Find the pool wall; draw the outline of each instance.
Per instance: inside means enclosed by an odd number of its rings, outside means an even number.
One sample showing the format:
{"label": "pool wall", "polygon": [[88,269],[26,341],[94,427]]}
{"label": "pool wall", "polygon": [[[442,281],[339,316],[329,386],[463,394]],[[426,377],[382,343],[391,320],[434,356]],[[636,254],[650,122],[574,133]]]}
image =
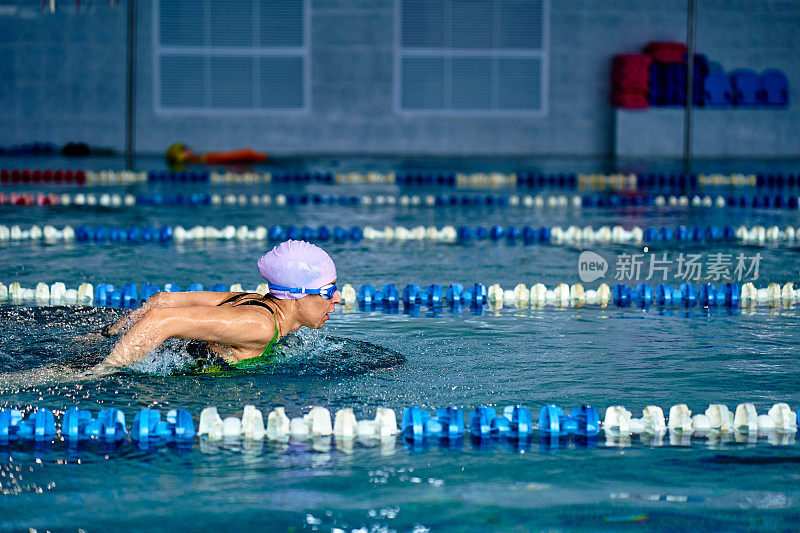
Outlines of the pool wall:
{"label": "pool wall", "polygon": [[[136,148],[139,153],[162,153],[171,142],[181,140],[200,150],[232,149],[250,145],[274,155],[343,154],[524,155],[614,155],[674,155],[681,142],[681,110],[650,111],[617,118],[609,103],[611,55],[639,52],[647,42],[661,40],[684,41],[686,28],[685,1],[544,2],[544,66],[540,113],[532,115],[477,116],[473,114],[434,116],[398,113],[396,100],[395,67],[398,4],[392,0],[308,0],[304,3],[308,52],[306,103],[300,113],[217,112],[213,114],[171,113],[156,109],[155,15],[158,4],[150,0],[138,2]],[[0,146],[37,140],[60,143],[77,140],[122,151],[124,146],[126,6],[94,2],[92,9],[76,13],[74,4],[64,3],[54,15],[39,10],[39,3],[16,0],[0,10],[0,55],[0,106]],[[729,72],[739,68],[783,70],[790,79],[790,103],[800,98],[800,13],[793,1],[705,1],[698,6],[697,49]],[[696,118],[695,147],[699,156],[800,156],[800,144],[791,127],[800,121],[800,113],[791,105],[786,110],[706,110]],[[229,90],[235,91],[238,83],[233,73]],[[194,8],[186,3],[187,16]]]}

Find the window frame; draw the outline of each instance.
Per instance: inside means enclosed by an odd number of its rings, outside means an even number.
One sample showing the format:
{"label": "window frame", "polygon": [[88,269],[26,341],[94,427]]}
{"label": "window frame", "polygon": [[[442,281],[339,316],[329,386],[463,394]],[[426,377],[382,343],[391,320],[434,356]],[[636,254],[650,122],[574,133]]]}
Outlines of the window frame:
{"label": "window frame", "polygon": [[[152,27],[154,111],[156,115],[165,116],[303,116],[311,114],[311,11],[310,0],[303,0],[303,45],[299,47],[261,47],[170,45],[160,45],[160,0],[152,0]],[[266,57],[282,57],[301,58],[303,62],[303,74],[302,107],[282,108],[246,107],[210,107],[210,67],[209,63],[212,57],[249,57],[255,62],[253,93],[255,102],[260,96],[261,73],[258,64],[260,59]],[[161,58],[166,55],[198,56],[204,59],[206,74],[204,80],[204,107],[171,107],[162,105]],[[205,18],[210,17],[210,0],[201,0]],[[259,0],[251,0],[253,6]],[[205,42],[209,37],[207,33],[204,37]]]}
{"label": "window frame", "polygon": [[[394,29],[393,108],[396,115],[411,117],[523,117],[540,118],[548,115],[550,5],[550,0],[542,0],[542,46],[539,50],[507,49],[485,49],[475,48],[465,49],[429,48],[404,48],[402,42],[403,0],[395,0]],[[406,109],[402,107],[403,67],[403,59],[408,57],[426,57],[443,59],[445,63],[445,70],[443,78],[444,88],[445,106],[452,105],[447,100],[452,93],[452,72],[449,66],[453,58],[463,57],[468,58],[487,58],[491,60],[507,58],[537,58],[541,60],[540,92],[540,109],[456,109],[446,107],[439,109]],[[445,27],[449,29],[453,24],[449,19],[449,10],[445,12]],[[492,61],[492,70],[497,76],[496,61]]]}

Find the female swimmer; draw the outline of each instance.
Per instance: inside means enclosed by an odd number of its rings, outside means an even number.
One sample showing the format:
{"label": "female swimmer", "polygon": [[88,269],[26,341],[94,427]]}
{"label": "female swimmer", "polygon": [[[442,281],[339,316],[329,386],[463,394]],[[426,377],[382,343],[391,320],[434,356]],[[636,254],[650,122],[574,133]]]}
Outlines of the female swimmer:
{"label": "female swimmer", "polygon": [[270,292],[263,297],[254,293],[185,292],[156,294],[146,304],[103,332],[108,335],[119,334],[125,326],[130,327],[105,359],[93,369],[95,373],[102,374],[142,359],[168,338],[191,339],[186,349],[197,361],[220,360],[236,368],[270,360],[275,342],[303,326],[315,329],[322,328],[341,297],[335,285],[337,276],[334,262],[324,250],[310,243],[290,240],[282,243],[259,259],[257,264],[260,275],[267,280]]}

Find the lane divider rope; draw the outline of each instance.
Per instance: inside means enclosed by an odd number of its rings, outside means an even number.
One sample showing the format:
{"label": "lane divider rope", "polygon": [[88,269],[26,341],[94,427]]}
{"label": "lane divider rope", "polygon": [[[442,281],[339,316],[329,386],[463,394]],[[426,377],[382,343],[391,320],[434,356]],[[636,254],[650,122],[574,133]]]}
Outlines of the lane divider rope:
{"label": "lane divider rope", "polygon": [[18,225],[0,225],[0,244],[11,241],[72,242],[112,243],[155,242],[163,243],[208,240],[267,241],[281,242],[288,239],[319,242],[402,241],[426,241],[446,243],[467,243],[473,241],[502,241],[509,245],[545,243],[556,245],[600,243],[632,244],[693,242],[700,243],[722,243],[760,246],[779,243],[793,246],[800,237],[800,227],[758,226],[708,226],[645,228],[637,226],[627,229],[620,225],[594,228],[590,226],[551,227],[511,226],[472,227],[468,226],[419,227],[389,226],[382,228],[353,226],[349,228],[321,226],[314,228],[307,226],[229,226],[219,227],[198,225],[187,229],[182,226],[143,226],[113,227],[65,226],[60,229],[50,225],[33,225],[25,229]]}
{"label": "lane divider rope", "polygon": [[438,408],[434,415],[419,406],[404,407],[399,427],[394,409],[379,407],[373,420],[357,420],[351,407],[339,409],[333,418],[327,408],[316,405],[300,417],[288,418],[284,407],[276,407],[265,416],[255,405],[244,405],[241,417],[230,416],[223,419],[214,405],[202,409],[196,429],[191,413],[184,409],[169,409],[164,420],[157,409],[142,409],[136,414],[129,430],[122,411],[115,408],[103,408],[94,419],[91,411],[74,407],[63,411],[60,428],[56,424],[56,412],[40,407],[25,416],[20,409],[6,408],[0,409],[0,445],[15,441],[31,441],[41,444],[62,440],[72,444],[88,440],[118,443],[127,439],[145,445],[153,441],[192,443],[196,436],[210,440],[238,439],[279,441],[335,438],[338,444],[341,439],[393,439],[399,435],[406,441],[419,444],[442,439],[459,442],[468,434],[474,439],[508,438],[526,441],[536,433],[545,438],[576,437],[593,438],[603,431],[609,444],[617,444],[633,435],[645,434],[660,439],[669,431],[671,444],[687,445],[692,436],[705,437],[736,435],[737,441],[754,442],[761,436],[783,437],[786,444],[793,443],[797,428],[797,414],[787,403],[775,403],[766,414],[759,415],[753,403],[740,403],[732,413],[726,404],[711,404],[704,412],[693,415],[686,404],[673,404],[666,419],[660,406],[646,405],[640,418],[633,417],[631,412],[621,405],[608,406],[602,421],[597,408],[587,405],[565,411],[553,404],[542,406],[535,421],[531,409],[518,405],[508,405],[499,413],[491,406],[479,406],[466,418],[461,407]]}
{"label": "lane divider rope", "polygon": [[172,194],[150,193],[146,194],[88,193],[63,194],[35,192],[0,192],[0,205],[23,207],[69,206],[78,207],[91,207],[98,206],[114,208],[152,206],[183,207],[224,206],[250,206],[299,207],[309,205],[332,205],[358,207],[376,207],[463,208],[468,207],[556,209],[620,208],[627,207],[746,209],[783,209],[796,210],[800,205],[800,197],[785,195],[691,195],[631,195],[625,194],[591,195],[543,194],[538,195],[446,194],[424,194],[398,195],[390,194],[368,195],[298,194],[230,194],[202,193]]}
{"label": "lane divider rope", "polygon": [[[362,285],[357,289],[349,284],[343,285],[340,292],[344,304],[361,304],[367,308],[377,305],[397,306],[401,303],[407,306],[421,306],[440,307],[447,304],[468,305],[487,305],[493,308],[512,307],[541,307],[549,305],[560,307],[580,307],[586,305],[606,306],[611,304],[621,307],[640,306],[723,307],[734,308],[761,305],[789,307],[800,302],[800,291],[790,282],[783,285],[772,283],[760,288],[749,282],[740,287],[734,283],[723,283],[718,287],[711,283],[702,284],[696,287],[688,282],[675,286],[663,283],[655,287],[642,283],[633,288],[619,283],[611,287],[603,282],[595,289],[585,289],[581,283],[570,285],[562,283],[550,288],[541,283],[530,285],[519,283],[513,289],[503,288],[500,284],[486,285],[479,283],[468,286],[456,283],[446,286],[432,284],[423,288],[417,284],[408,284],[400,291],[393,283],[380,286]],[[140,287],[132,283],[116,287],[108,282],[99,284],[83,283],[76,289],[68,289],[63,282],[48,283],[40,282],[33,289],[22,287],[18,281],[7,285],[0,283],[0,302],[10,301],[17,304],[31,302],[43,305],[79,304],[123,308],[135,308],[158,292],[179,292],[183,289],[175,283],[168,283],[161,287],[146,282]],[[193,283],[187,286],[187,291],[252,292],[264,295],[269,291],[264,282],[253,289],[244,289],[241,284],[226,285],[219,283],[206,288],[201,283]]]}
{"label": "lane divider rope", "polygon": [[220,183],[313,183],[360,184],[435,185],[450,187],[568,187],[634,189],[638,187],[693,188],[700,186],[749,186],[779,188],[800,186],[800,176],[794,173],[719,174],[669,173],[648,172],[644,173],[547,173],[523,171],[516,173],[488,172],[465,173],[445,172],[351,172],[343,173],[321,172],[220,172],[201,169],[177,171],[159,170],[140,172],[105,170],[99,171],[81,170],[1,169],[0,184],[17,184],[21,183],[50,184],[102,185],[152,182],[191,183],[201,182]]}

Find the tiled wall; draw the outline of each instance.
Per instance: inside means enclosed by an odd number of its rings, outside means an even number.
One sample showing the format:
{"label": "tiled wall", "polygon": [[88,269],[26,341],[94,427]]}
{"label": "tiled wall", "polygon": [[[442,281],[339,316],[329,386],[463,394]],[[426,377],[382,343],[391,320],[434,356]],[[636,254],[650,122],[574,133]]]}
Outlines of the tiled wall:
{"label": "tiled wall", "polygon": [[[157,115],[154,110],[152,8],[150,0],[138,1],[137,150],[143,153],[161,153],[172,141],[181,140],[200,150],[229,149],[250,146],[275,154],[379,154],[516,155],[555,154],[594,155],[613,154],[620,139],[615,112],[609,104],[609,69],[612,54],[638,51],[651,40],[684,40],[686,0],[619,0],[598,3],[594,0],[550,0],[549,80],[547,114],[543,117],[402,117],[393,111],[394,0],[311,0],[311,113],[303,116],[185,116]],[[72,3],[61,2],[62,10],[55,14],[41,14],[38,2],[18,1],[19,9],[0,8],[0,146],[36,140],[62,143],[71,140],[124,149],[126,5],[95,2],[92,10],[76,14]],[[772,67],[783,69],[789,77],[792,103],[800,101],[800,9],[793,0],[706,0],[700,2],[697,31],[698,49],[727,70],[750,68],[759,71]],[[708,111],[697,115],[694,146],[700,155],[721,156],[749,155],[800,156],[800,114],[794,104],[786,111]],[[645,155],[661,146],[682,146],[682,139],[675,139],[674,118],[646,112],[636,116],[624,133],[627,155]],[[735,129],[736,137],[719,143],[721,137]],[[759,139],[742,150],[741,139]]]}

